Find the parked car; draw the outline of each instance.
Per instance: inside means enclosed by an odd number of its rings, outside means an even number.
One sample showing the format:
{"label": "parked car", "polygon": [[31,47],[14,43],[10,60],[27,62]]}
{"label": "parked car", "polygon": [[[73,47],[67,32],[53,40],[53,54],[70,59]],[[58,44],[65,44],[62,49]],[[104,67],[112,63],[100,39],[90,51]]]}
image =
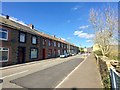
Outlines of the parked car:
{"label": "parked car", "polygon": [[68,56],[72,56],[72,54],[70,53],[68,53]]}
{"label": "parked car", "polygon": [[73,52],[72,56],[76,55],[74,54]]}
{"label": "parked car", "polygon": [[59,56],[61,57],[59,58],[65,58],[67,56],[64,54]]}
{"label": "parked car", "polygon": [[69,56],[68,55],[67,53],[65,54],[60,55],[60,58],[64,58]]}

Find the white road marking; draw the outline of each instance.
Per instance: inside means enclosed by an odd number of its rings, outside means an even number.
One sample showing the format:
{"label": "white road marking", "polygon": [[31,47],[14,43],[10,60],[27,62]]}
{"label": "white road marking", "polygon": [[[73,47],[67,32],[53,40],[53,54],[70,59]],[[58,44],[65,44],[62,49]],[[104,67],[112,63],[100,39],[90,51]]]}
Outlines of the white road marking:
{"label": "white road marking", "polygon": [[71,74],[79,68],[77,67],[79,67],[86,61],[86,57],[84,60],[84,61],[81,62],[76,68],[63,79],[55,88],[55,89],[52,90],[56,90],[56,88],[57,88],[61,85],[62,85],[63,82],[71,75],[73,75]]}
{"label": "white road marking", "polygon": [[0,79],[2,79],[14,76],[20,74],[24,73],[29,71],[30,70],[26,70],[21,72],[16,73],[6,76],[5,76],[1,78]]}

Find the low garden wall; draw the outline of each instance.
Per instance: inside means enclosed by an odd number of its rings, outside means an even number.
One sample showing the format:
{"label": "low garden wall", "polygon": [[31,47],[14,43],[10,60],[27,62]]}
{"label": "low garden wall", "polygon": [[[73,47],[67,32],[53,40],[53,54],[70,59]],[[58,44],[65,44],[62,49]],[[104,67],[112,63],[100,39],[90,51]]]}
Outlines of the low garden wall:
{"label": "low garden wall", "polygon": [[107,66],[106,61],[102,60],[101,58],[96,55],[95,55],[97,66],[98,64],[99,71],[101,75],[101,78],[103,83],[103,87],[109,89],[107,88],[111,88],[110,75],[110,73]]}

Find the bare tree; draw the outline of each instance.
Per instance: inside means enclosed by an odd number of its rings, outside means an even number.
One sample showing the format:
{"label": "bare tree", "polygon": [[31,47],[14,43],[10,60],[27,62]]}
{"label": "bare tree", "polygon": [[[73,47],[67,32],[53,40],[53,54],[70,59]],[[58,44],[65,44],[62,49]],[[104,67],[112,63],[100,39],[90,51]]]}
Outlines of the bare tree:
{"label": "bare tree", "polygon": [[95,35],[94,40],[93,38],[95,45],[96,43],[98,44],[100,49],[102,52],[103,56],[106,56],[110,51],[111,50],[110,45],[113,44],[113,41],[117,40],[118,36],[118,15],[117,8],[113,8],[107,7],[108,8],[104,8],[103,10],[98,9],[100,10],[92,9],[90,11],[90,21],[95,31]]}

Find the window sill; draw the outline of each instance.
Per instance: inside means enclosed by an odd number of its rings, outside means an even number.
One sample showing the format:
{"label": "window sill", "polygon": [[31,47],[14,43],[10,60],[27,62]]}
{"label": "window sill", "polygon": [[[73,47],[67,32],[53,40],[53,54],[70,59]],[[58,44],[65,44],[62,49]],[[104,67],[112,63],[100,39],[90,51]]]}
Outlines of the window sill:
{"label": "window sill", "polygon": [[8,41],[8,39],[0,39],[0,40],[4,41]]}
{"label": "window sill", "polygon": [[8,60],[3,60],[5,61],[0,61],[0,63],[4,62],[8,62]]}

